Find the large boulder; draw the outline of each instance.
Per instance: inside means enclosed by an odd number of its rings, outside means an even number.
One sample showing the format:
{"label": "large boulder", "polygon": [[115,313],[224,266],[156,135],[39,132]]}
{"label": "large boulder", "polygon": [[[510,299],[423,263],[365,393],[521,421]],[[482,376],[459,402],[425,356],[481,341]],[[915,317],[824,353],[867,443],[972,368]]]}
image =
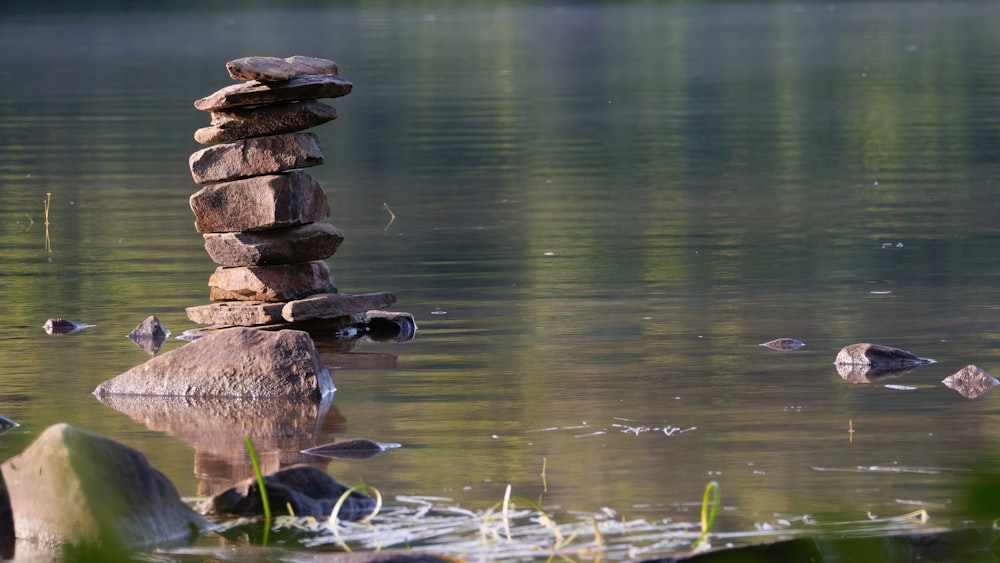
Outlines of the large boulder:
{"label": "large boulder", "polygon": [[258,56],[246,57],[227,62],[226,67],[231,77],[235,80],[258,80],[264,82],[273,82],[284,81],[302,75],[340,75],[339,67],[333,60],[297,55],[285,58]]}
{"label": "large boulder", "polygon": [[352,83],[338,75],[302,75],[283,82],[264,82],[253,80],[227,86],[193,103],[197,109],[204,111],[217,111],[235,107],[254,106],[293,101],[313,100],[323,98],[335,98],[349,94],[353,87]]}
{"label": "large boulder", "polygon": [[100,384],[93,393],[99,396],[114,394],[187,396],[294,397],[318,400],[334,391],[333,377],[325,367],[308,333],[294,330],[268,331],[238,327],[213,333],[164,354]]}
{"label": "large boulder", "polygon": [[324,159],[318,139],[315,134],[307,132],[300,132],[249,138],[234,142],[210,146],[195,152],[189,158],[189,165],[194,181],[199,184],[207,184],[271,174],[324,164]]}
{"label": "large boulder", "polygon": [[336,293],[336,289],[328,265],[321,260],[294,264],[281,264],[265,266],[220,267],[209,277],[210,299],[214,301],[239,300],[272,302],[293,300],[320,293]]}
{"label": "large boulder", "polygon": [[263,176],[209,185],[192,195],[189,200],[190,207],[195,216],[195,229],[203,233],[233,232],[269,229],[317,222],[329,216],[330,209],[326,195],[320,183],[304,171],[296,170],[284,174]]}
{"label": "large boulder", "polygon": [[344,239],[342,232],[330,223],[314,223],[302,226],[261,231],[226,233],[204,233],[205,248],[212,260],[217,264],[230,267],[297,263],[328,258],[334,254]]}
{"label": "large boulder", "polygon": [[198,129],[193,137],[201,144],[208,144],[234,141],[245,138],[296,132],[311,128],[336,119],[337,113],[335,108],[314,100],[302,102],[296,102],[257,107],[249,109],[234,109],[226,111],[213,112],[210,126]]}
{"label": "large boulder", "polygon": [[[334,507],[348,489],[324,472],[312,466],[298,465],[269,474],[263,478],[272,515],[286,515],[289,506],[297,517],[313,516],[319,518],[330,517]],[[212,509],[218,514],[260,515],[264,513],[259,487],[256,478],[249,478],[212,498]],[[376,506],[374,500],[356,491],[352,491],[344,500],[336,517],[341,520],[359,520],[371,514]]]}
{"label": "large boulder", "polygon": [[143,454],[117,442],[61,423],[48,428],[25,451],[0,465],[9,495],[17,538],[47,544],[92,545],[124,549],[193,539],[211,525],[182,502],[174,486],[164,475],[151,466]]}
{"label": "large boulder", "polygon": [[922,358],[908,351],[876,344],[864,343],[848,345],[839,351],[834,364],[842,365],[869,366],[874,369],[902,369],[936,362],[928,358]]}

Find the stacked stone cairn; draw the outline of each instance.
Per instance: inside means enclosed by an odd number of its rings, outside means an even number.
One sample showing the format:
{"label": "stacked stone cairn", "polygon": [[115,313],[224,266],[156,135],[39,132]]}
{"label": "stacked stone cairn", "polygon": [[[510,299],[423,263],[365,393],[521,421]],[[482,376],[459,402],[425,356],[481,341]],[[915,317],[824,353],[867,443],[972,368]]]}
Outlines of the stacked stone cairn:
{"label": "stacked stone cairn", "polygon": [[359,319],[367,312],[394,304],[393,293],[339,294],[325,259],[333,255],[345,237],[334,225],[322,222],[331,212],[322,184],[302,169],[325,163],[316,134],[304,131],[337,118],[336,109],[316,100],[349,95],[353,84],[342,77],[335,61],[297,55],[289,58],[249,57],[228,62],[226,66],[232,79],[240,81],[195,102],[195,108],[211,113],[211,125],[196,131],[195,140],[209,146],[190,155],[189,163],[194,182],[205,186],[189,199],[197,231],[203,233],[206,250],[218,267],[209,279],[211,304],[186,308],[187,316],[196,323],[221,327],[280,325],[320,319]]}

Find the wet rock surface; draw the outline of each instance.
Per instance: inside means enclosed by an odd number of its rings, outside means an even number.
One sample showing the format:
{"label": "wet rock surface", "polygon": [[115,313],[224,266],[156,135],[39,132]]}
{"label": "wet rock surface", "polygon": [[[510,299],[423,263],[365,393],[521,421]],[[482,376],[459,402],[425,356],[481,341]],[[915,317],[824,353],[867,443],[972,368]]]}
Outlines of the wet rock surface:
{"label": "wet rock surface", "polygon": [[59,318],[50,318],[43,324],[43,330],[50,335],[56,335],[71,334],[93,326],[75,321]]}
{"label": "wet rock surface", "polygon": [[[286,514],[289,506],[296,516],[330,517],[335,506],[348,489],[324,472],[312,466],[300,465],[263,476],[272,515]],[[218,514],[260,515],[264,513],[259,487],[256,478],[249,478],[212,498],[212,509]],[[344,500],[336,517],[342,520],[359,520],[371,514],[375,507],[375,500],[353,490]]]}
{"label": "wet rock surface", "polygon": [[0,465],[9,495],[16,537],[46,544],[102,544],[128,548],[191,539],[210,527],[209,523],[183,503],[174,487],[164,475],[152,467],[143,454],[118,442],[77,429],[65,424],[48,427],[25,451]]}
{"label": "wet rock surface", "polygon": [[214,333],[172,350],[99,385],[94,392],[98,397],[111,394],[184,396],[289,397],[318,400],[334,391],[332,376],[325,367],[308,333],[294,330],[268,331],[238,327]]}

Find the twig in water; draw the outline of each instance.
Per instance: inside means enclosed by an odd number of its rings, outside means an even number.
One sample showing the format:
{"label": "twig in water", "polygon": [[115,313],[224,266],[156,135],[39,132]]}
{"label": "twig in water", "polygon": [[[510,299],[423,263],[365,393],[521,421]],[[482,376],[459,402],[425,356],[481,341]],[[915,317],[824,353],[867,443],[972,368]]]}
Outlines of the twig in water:
{"label": "twig in water", "polygon": [[510,529],[509,511],[511,491],[512,487],[509,483],[506,488],[502,509],[504,529],[507,541],[512,541]]}
{"label": "twig in water", "polygon": [[52,250],[49,229],[49,213],[51,201],[51,192],[46,192],[47,197],[44,203],[45,247],[47,252],[51,254]]}
{"label": "twig in water", "polygon": [[384,229],[384,233],[388,233],[387,232],[390,226],[395,222],[396,216],[387,203],[383,203],[383,207],[389,214],[390,218],[389,222],[385,225]]}
{"label": "twig in water", "polygon": [[546,472],[547,458],[543,457],[543,465],[541,475],[543,487],[543,493],[547,492]]}

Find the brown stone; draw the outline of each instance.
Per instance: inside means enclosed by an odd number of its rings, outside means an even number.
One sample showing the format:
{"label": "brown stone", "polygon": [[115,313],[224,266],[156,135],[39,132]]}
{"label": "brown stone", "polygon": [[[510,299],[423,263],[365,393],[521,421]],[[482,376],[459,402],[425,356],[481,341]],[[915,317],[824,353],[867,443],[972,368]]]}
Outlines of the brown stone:
{"label": "brown stone", "polygon": [[985,393],[994,386],[1000,384],[1000,382],[987,372],[974,365],[970,364],[942,381],[944,385],[954,390],[966,398],[971,399],[977,398]]}
{"label": "brown stone", "polygon": [[323,363],[308,332],[293,330],[269,331],[237,327],[213,333],[156,357],[99,385],[93,393],[99,397],[114,394],[137,395],[260,397],[294,397],[317,400],[334,392],[333,379]]}
{"label": "brown stone", "polygon": [[214,301],[235,300],[274,302],[294,300],[320,293],[336,293],[332,276],[325,262],[319,260],[295,264],[285,264],[266,266],[218,267],[210,278],[208,284],[211,290],[210,299]]}
{"label": "brown stone", "polygon": [[339,67],[333,60],[298,55],[286,58],[256,56],[246,57],[230,61],[226,65],[229,74],[235,80],[283,81],[302,75],[340,75]]}
{"label": "brown stone", "polygon": [[196,131],[194,137],[197,142],[204,144],[227,142],[253,137],[290,133],[300,131],[323,124],[337,118],[336,108],[320,102],[312,100],[308,101],[256,107],[249,109],[236,109],[212,113],[212,125]]}
{"label": "brown stone", "polygon": [[296,322],[319,318],[329,318],[350,315],[384,307],[396,303],[396,298],[392,293],[386,292],[355,294],[343,294],[335,293],[316,295],[310,297],[289,302],[283,307],[282,315],[285,320],[291,322]]}
{"label": "brown stone", "polygon": [[225,301],[204,305],[185,308],[188,317],[191,321],[200,324],[226,326],[256,326],[277,323],[284,323],[281,312],[285,302],[270,303],[253,301]]}
{"label": "brown stone", "polygon": [[267,83],[256,80],[230,85],[196,101],[194,105],[197,109],[205,111],[216,111],[236,107],[263,105],[285,102],[341,97],[350,93],[353,87],[352,83],[339,76],[333,75],[303,75],[278,83]]}
{"label": "brown stone", "polygon": [[904,350],[870,343],[859,343],[844,347],[838,354],[834,364],[843,365],[853,365],[870,366],[874,368],[906,368],[936,362],[932,359],[922,358]]}
{"label": "brown stone", "polygon": [[215,263],[225,266],[239,266],[284,264],[326,259],[333,255],[344,239],[342,232],[333,225],[326,223],[313,223],[307,225],[287,228],[248,232],[212,233],[204,233],[205,248],[211,258]]}
{"label": "brown stone", "polygon": [[300,132],[280,135],[275,135],[245,139],[239,141],[211,146],[193,153],[189,158],[190,171],[195,182],[199,184],[207,184],[278,173],[290,170],[314,166],[323,164],[324,160],[318,139],[314,133]]}
{"label": "brown stone", "polygon": [[329,216],[330,210],[326,195],[320,183],[305,171],[297,170],[283,174],[264,176],[206,186],[190,197],[190,206],[195,216],[195,228],[200,232],[234,232],[267,229],[299,225],[319,221]]}
{"label": "brown stone", "polygon": [[56,424],[46,429],[26,450],[0,465],[13,512],[15,533],[19,539],[32,540],[40,544],[59,544],[97,546],[107,550],[126,549],[166,542],[191,539],[212,526],[184,503],[171,482],[151,465],[143,454],[132,448],[104,437],[82,431],[65,424]]}

